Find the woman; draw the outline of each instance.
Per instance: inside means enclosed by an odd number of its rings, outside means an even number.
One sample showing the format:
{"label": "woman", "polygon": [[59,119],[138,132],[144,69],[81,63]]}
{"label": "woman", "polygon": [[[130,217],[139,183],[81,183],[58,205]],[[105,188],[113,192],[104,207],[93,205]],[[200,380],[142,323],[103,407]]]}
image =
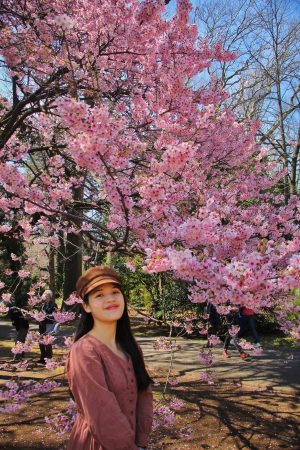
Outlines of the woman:
{"label": "woman", "polygon": [[68,356],[67,367],[67,373],[70,389],[76,403],[78,414],[72,430],[67,450],[134,450],[146,448],[152,425],[153,411],[151,385],[152,381],[145,367],[142,352],[135,340],[131,331],[127,307],[122,290],[119,276],[115,270],[106,266],[98,266],[89,269],[85,274],[78,279],[76,286],[78,294],[83,300],[82,306],[83,310],[75,337],[75,341]]}
{"label": "woman", "polygon": [[[53,295],[52,291],[48,289],[44,291],[43,297],[44,303],[41,310],[45,315],[45,319],[39,323],[39,331],[41,335],[48,334],[53,329],[55,322],[53,316],[53,312],[57,309],[54,301],[53,300]],[[45,365],[46,363],[45,358],[50,359],[53,357],[52,345],[39,344],[41,355],[38,363]]]}

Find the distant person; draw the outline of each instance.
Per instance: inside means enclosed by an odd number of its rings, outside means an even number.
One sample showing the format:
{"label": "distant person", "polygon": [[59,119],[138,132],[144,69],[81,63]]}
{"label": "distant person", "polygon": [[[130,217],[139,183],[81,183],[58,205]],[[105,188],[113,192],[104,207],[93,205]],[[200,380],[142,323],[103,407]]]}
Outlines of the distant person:
{"label": "distant person", "polygon": [[252,309],[245,307],[241,307],[239,311],[240,326],[240,330],[238,335],[239,337],[240,338],[244,336],[248,329],[250,329],[252,333],[252,335],[254,339],[254,344],[257,348],[261,347],[259,336],[257,332],[255,322],[253,309]]}
{"label": "distant person", "polygon": [[[208,327],[207,340],[208,338],[207,345],[208,348],[212,346],[210,343],[209,338],[210,335],[216,335],[220,332],[221,324],[221,319],[219,314],[217,311],[216,307],[210,302],[208,302],[206,308],[205,312],[207,316]],[[224,340],[221,335],[221,340]]]}
{"label": "distant person", "polygon": [[225,338],[222,354],[224,358],[230,358],[231,356],[228,351],[229,346],[232,342],[232,344],[236,349],[239,353],[239,356],[243,359],[248,358],[249,354],[245,353],[239,343],[239,336],[238,332],[235,334],[230,334],[231,331],[232,333],[232,327],[238,327],[239,325],[239,319],[238,308],[232,307],[234,308],[231,308],[230,312],[226,317],[227,332]]}
{"label": "distant person", "polygon": [[[47,335],[52,333],[55,324],[55,321],[53,317],[53,314],[57,308],[55,303],[53,299],[53,295],[52,291],[48,289],[44,293],[42,297],[44,301],[41,311],[46,315],[45,319],[39,323],[39,331],[41,335]],[[39,344],[41,354],[40,358],[38,362],[44,365],[46,364],[45,358],[51,359],[53,355],[52,345],[50,343],[49,345]]]}
{"label": "distant person", "polygon": [[219,313],[217,311],[216,307],[210,302],[208,302],[206,310],[206,312],[208,316],[209,329],[210,333],[208,334],[217,334],[219,330],[221,325],[221,321]]}
{"label": "distant person", "polygon": [[[11,301],[6,303],[9,309],[8,311],[8,315],[10,319],[12,322],[12,324],[15,328],[17,333],[16,336],[15,343],[20,342],[25,343],[27,334],[29,329],[29,321],[25,318],[23,313],[21,309],[13,305]],[[14,361],[16,361],[21,360],[24,356],[24,352],[14,355]]]}

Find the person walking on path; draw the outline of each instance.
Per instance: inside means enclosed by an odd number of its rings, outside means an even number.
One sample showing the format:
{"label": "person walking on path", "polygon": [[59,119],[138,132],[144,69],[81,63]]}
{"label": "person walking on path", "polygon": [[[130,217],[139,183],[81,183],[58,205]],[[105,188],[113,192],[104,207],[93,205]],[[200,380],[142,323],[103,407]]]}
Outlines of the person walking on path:
{"label": "person walking on path", "polygon": [[243,337],[248,329],[250,329],[252,333],[254,340],[254,344],[257,348],[261,347],[259,336],[257,332],[255,322],[253,309],[252,309],[245,307],[241,307],[239,311],[240,326],[240,330],[238,334],[239,338]]}
{"label": "person walking on path", "polygon": [[208,302],[206,308],[206,314],[208,322],[209,328],[209,334],[212,334],[217,335],[219,331],[221,326],[221,322],[220,315],[217,311],[216,306],[214,305],[210,302]]}
{"label": "person walking on path", "polygon": [[73,344],[67,359],[66,372],[72,397],[75,401],[78,413],[70,435],[70,439],[67,446],[67,450],[129,450],[146,449],[152,426],[153,416],[152,381],[145,367],[142,350],[137,343],[131,331],[126,301],[123,292],[119,276],[115,270],[107,266],[91,267],[83,276],[78,279],[76,286],[78,294],[82,299],[82,313]]}
{"label": "person walking on path", "polygon": [[[222,355],[226,358],[230,358],[231,356],[228,351],[229,346],[231,342],[239,353],[239,356],[243,359],[248,358],[249,354],[245,353],[239,343],[239,334],[238,336],[239,328],[239,321],[238,308],[232,307],[230,313],[226,315],[226,319],[227,331],[223,347]],[[235,331],[236,328],[236,333]]]}
{"label": "person walking on path", "polygon": [[[45,315],[45,319],[39,323],[39,331],[41,335],[45,335],[50,334],[54,326],[55,320],[54,322],[53,313],[56,308],[56,306],[53,300],[53,294],[51,290],[45,290],[43,297],[44,303],[41,310]],[[38,362],[44,365],[46,364],[45,358],[51,359],[53,355],[52,344],[47,345],[39,343],[39,346],[41,354],[40,358]]]}
{"label": "person walking on path", "polygon": [[[20,342],[25,343],[29,328],[29,321],[25,318],[23,313],[21,309],[13,305],[14,304],[10,301],[5,305],[9,308],[8,311],[8,315],[10,319],[12,322],[12,324],[15,328],[17,333],[16,336],[15,343]],[[15,353],[13,360],[16,361],[21,360],[24,356],[24,352],[16,354]]]}

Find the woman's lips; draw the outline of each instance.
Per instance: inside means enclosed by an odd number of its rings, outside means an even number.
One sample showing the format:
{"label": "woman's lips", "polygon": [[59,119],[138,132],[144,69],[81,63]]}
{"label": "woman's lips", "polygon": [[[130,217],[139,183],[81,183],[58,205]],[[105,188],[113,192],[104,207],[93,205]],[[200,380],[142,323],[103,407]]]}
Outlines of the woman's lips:
{"label": "woman's lips", "polygon": [[113,310],[118,308],[118,305],[113,305],[104,309],[108,310]]}

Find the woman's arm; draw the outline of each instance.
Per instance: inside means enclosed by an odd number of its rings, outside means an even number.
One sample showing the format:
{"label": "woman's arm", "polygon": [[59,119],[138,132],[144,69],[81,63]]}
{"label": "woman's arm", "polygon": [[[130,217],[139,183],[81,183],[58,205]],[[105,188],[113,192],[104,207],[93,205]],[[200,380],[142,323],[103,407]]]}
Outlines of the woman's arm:
{"label": "woman's arm", "polygon": [[[153,419],[153,399],[152,388],[150,384],[147,389],[143,391],[139,391],[138,394],[137,404],[136,411],[136,437],[135,441],[137,446],[143,449],[147,447],[149,437],[151,432]],[[143,359],[144,359],[142,350],[139,344],[138,348]]]}
{"label": "woman's arm", "polygon": [[120,408],[114,393],[109,390],[106,382],[104,368],[100,357],[95,351],[90,343],[83,341],[74,344],[69,355],[68,368],[68,375],[70,387],[75,399],[80,414],[81,412],[89,427],[90,431],[97,443],[105,448],[117,450],[137,449],[134,433],[127,418],[123,413]]}
{"label": "woman's arm", "polygon": [[143,448],[147,447],[149,437],[151,432],[153,419],[153,398],[151,385],[150,384],[146,391],[138,391],[138,397],[136,413],[136,437],[135,441],[136,445]]}

